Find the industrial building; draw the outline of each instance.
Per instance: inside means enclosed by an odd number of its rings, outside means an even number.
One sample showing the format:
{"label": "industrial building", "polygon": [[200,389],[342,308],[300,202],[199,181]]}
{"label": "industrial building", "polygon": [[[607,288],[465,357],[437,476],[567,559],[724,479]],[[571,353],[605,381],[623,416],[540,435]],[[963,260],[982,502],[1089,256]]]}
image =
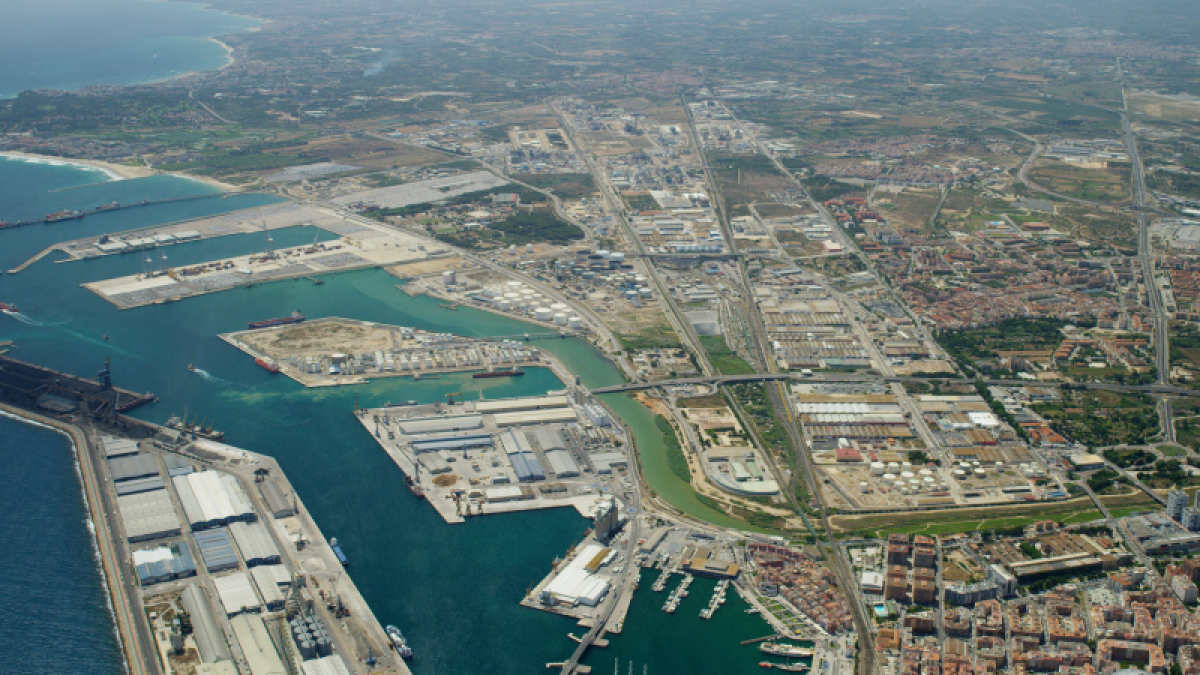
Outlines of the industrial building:
{"label": "industrial building", "polygon": [[177,543],[171,545],[133,551],[132,558],[140,584],[144,586],[194,576],[197,570],[187,545]]}
{"label": "industrial building", "polygon": [[273,611],[283,608],[285,597],[283,589],[290,585],[291,581],[290,575],[285,567],[281,565],[263,565],[253,568],[250,572],[251,577],[267,609]]}
{"label": "industrial building", "polygon": [[107,460],[110,475],[114,483],[132,480],[159,476],[159,468],[154,456],[149,454],[133,454]]}
{"label": "industrial building", "polygon": [[202,560],[208,572],[212,573],[232,569],[236,569],[239,565],[238,557],[228,533],[224,528],[217,528],[193,533]]}
{"label": "industrial building", "polygon": [[172,480],[191,526],[193,530],[201,530],[228,524],[237,521],[255,521],[257,516],[248,498],[235,476],[207,470],[174,477]]}
{"label": "industrial building", "polygon": [[284,518],[294,515],[296,511],[294,501],[286,497],[275,481],[266,479],[258,484],[258,489],[266,504],[268,510],[275,519]]}
{"label": "industrial building", "polygon": [[592,607],[597,606],[607,593],[610,587],[609,581],[594,574],[597,569],[607,563],[616,554],[613,550],[595,543],[585,546],[540,592],[540,601],[546,605],[562,604],[571,606],[580,605]]}
{"label": "industrial building", "polygon": [[106,436],[101,436],[101,442],[102,448],[106,458],[110,460],[116,458],[135,455],[140,451],[136,441],[129,439],[122,439]]}
{"label": "industrial building", "polygon": [[180,535],[181,525],[170,497],[165,490],[117,496],[117,504],[127,539],[130,543]]}
{"label": "industrial building", "polygon": [[257,612],[261,610],[262,605],[255,593],[250,575],[245,572],[237,572],[226,576],[213,578],[221,604],[228,616],[233,616],[246,612]]}
{"label": "industrial building", "polygon": [[568,451],[563,449],[556,449],[545,453],[551,472],[558,478],[578,477],[580,474],[580,469]]}
{"label": "industrial building", "polygon": [[628,464],[628,458],[623,452],[604,452],[594,453],[589,456],[591,462],[594,469],[597,474],[611,474],[614,467],[626,467]]}
{"label": "industrial building", "polygon": [[351,671],[346,666],[341,656],[335,654],[329,656],[301,662],[300,665],[302,675],[351,675]]}
{"label": "industrial building", "polygon": [[212,614],[210,605],[198,585],[193,583],[188,585],[181,596],[182,605],[190,617],[195,643],[202,662],[207,663],[232,659],[227,644]]}
{"label": "industrial building", "polygon": [[247,567],[255,567],[259,565],[276,565],[281,563],[281,554],[266,527],[261,523],[234,522],[229,525],[229,531]]}
{"label": "industrial building", "polygon": [[489,447],[494,444],[490,434],[483,433],[463,436],[445,436],[427,437],[413,440],[411,444],[414,452],[418,454],[446,450],[460,450],[475,447]]}
{"label": "industrial building", "polygon": [[501,443],[513,467],[519,481],[526,482],[541,480],[545,480],[545,474],[525,435],[514,430],[510,430],[500,435]]}
{"label": "industrial building", "polygon": [[498,400],[494,401],[479,401],[474,404],[475,413],[495,414],[519,411],[539,410],[568,407],[570,403],[566,396],[558,395],[554,396],[530,397]]}
{"label": "industrial building", "polygon": [[229,622],[240,648],[251,675],[289,675],[261,617],[250,615],[239,615]]}
{"label": "industrial building", "polygon": [[178,455],[170,454],[162,454],[163,462],[167,470],[168,476],[172,478],[176,476],[189,474],[195,472],[195,470],[189,459]]}
{"label": "industrial building", "polygon": [[405,435],[414,435],[476,429],[483,427],[483,417],[479,414],[469,414],[427,419],[409,420],[399,422],[398,427]]}
{"label": "industrial building", "polygon": [[114,485],[117,496],[138,494],[158,490],[164,490],[165,484],[161,476],[155,475],[148,477],[127,480]]}

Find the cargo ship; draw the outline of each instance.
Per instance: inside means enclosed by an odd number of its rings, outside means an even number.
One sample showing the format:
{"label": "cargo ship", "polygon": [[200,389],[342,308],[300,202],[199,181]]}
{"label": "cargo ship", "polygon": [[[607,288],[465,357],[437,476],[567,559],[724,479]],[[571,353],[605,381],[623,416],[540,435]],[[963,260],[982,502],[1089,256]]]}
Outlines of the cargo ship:
{"label": "cargo ship", "polygon": [[770,642],[766,642],[760,645],[760,650],[764,653],[777,656],[800,658],[812,657],[814,654],[813,650],[796,646],[780,643]]}
{"label": "cargo ship", "polygon": [[406,640],[397,627],[388,624],[385,631],[392,645],[404,660],[410,660],[413,656],[413,651],[407,644]]}
{"label": "cargo ship", "polygon": [[405,481],[407,486],[414,495],[419,498],[424,498],[424,494],[422,486],[413,479],[406,476]]}
{"label": "cargo ship", "polygon": [[255,364],[272,373],[279,373],[281,368],[272,360],[263,358],[255,358]]}
{"label": "cargo ship", "polygon": [[82,219],[84,215],[81,211],[75,210],[65,210],[45,215],[44,220],[45,223],[50,223],[68,220]]}
{"label": "cargo ship", "polygon": [[166,427],[179,431],[185,434],[191,434],[195,436],[215,441],[222,441],[224,437],[224,432],[196,423],[188,423],[185,416],[184,420],[176,416],[172,416],[165,424]]}
{"label": "cargo ship", "polygon": [[258,329],[291,324],[303,322],[307,319],[298,311],[294,311],[289,317],[271,319],[247,323],[249,329]]}
{"label": "cargo ship", "polygon": [[7,314],[16,314],[19,312],[18,308],[15,304],[11,304],[0,302],[0,312]]}
{"label": "cargo ship", "polygon": [[525,372],[520,368],[516,367],[511,369],[486,371],[474,373],[471,377],[476,378],[514,377],[524,376]]}
{"label": "cargo ship", "polygon": [[330,538],[329,543],[330,547],[335,556],[343,567],[348,567],[350,563],[347,557],[338,543],[337,538]]}

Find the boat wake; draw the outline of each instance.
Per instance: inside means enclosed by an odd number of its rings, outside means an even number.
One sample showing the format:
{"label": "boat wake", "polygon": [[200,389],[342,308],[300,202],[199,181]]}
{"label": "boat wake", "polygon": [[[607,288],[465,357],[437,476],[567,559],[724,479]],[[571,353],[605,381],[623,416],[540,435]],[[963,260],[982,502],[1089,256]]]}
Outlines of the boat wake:
{"label": "boat wake", "polygon": [[4,312],[4,313],[20,322],[33,326],[41,326],[46,325],[42,322],[27,316],[19,312]]}
{"label": "boat wake", "polygon": [[216,384],[231,388],[240,389],[246,389],[245,385],[216,376],[201,368],[191,366],[190,370],[206,381]]}

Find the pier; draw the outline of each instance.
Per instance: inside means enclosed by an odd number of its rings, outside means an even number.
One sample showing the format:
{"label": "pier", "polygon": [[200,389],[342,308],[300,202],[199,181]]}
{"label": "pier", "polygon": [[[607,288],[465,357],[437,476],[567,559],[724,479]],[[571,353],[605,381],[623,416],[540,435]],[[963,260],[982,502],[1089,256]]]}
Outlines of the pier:
{"label": "pier", "polygon": [[67,415],[81,412],[86,416],[104,419],[113,419],[120,415],[158,400],[152,393],[139,393],[112,386],[110,371],[107,366],[100,372],[97,380],[91,380],[17,360],[6,356],[0,356],[0,399],[8,403],[49,414]]}
{"label": "pier", "polygon": [[136,208],[182,202],[226,197],[239,194],[250,194],[243,192],[221,192],[209,194],[148,200],[130,204],[113,203],[84,210],[69,210],[47,215],[42,218],[37,219],[9,222],[0,222],[0,230],[39,224],[49,224],[82,219],[90,215]]}

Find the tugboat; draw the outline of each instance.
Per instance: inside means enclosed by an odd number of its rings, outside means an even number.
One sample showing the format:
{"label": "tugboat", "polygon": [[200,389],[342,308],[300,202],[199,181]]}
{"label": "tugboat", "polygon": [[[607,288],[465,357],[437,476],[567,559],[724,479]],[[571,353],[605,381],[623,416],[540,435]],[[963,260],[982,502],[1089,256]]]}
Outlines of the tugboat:
{"label": "tugboat", "polygon": [[407,644],[406,640],[398,628],[392,625],[387,625],[385,631],[392,645],[405,661],[413,659],[413,651]]}
{"label": "tugboat", "polygon": [[192,364],[188,364],[187,369],[191,372],[198,372],[198,369]]}
{"label": "tugboat", "polygon": [[9,314],[11,315],[19,313],[19,309],[15,304],[11,304],[0,302],[0,313]]}

